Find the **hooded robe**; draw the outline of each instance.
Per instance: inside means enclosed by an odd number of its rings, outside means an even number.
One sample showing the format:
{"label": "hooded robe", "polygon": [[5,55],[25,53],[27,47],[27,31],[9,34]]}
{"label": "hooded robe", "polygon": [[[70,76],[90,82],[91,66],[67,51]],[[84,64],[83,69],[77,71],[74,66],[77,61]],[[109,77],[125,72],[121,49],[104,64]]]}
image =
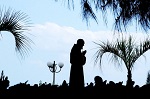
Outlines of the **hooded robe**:
{"label": "hooded robe", "polygon": [[81,50],[78,46],[77,44],[74,44],[71,50],[70,54],[70,58],[71,68],[70,73],[69,86],[75,88],[83,88],[84,86],[84,77],[83,66],[86,62],[86,58],[85,55],[82,54]]}

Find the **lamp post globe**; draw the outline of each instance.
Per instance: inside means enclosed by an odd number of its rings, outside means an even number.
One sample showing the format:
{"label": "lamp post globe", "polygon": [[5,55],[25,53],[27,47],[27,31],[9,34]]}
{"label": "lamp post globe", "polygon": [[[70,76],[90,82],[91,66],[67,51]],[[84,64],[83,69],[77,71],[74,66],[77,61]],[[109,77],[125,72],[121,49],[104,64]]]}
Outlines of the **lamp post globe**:
{"label": "lamp post globe", "polygon": [[[53,63],[49,62],[47,62],[47,65],[49,69],[53,74],[53,85],[55,85],[55,73],[59,73],[64,65],[62,62],[59,62],[57,67],[57,64],[55,62],[55,60]],[[58,69],[59,66],[59,71]]]}

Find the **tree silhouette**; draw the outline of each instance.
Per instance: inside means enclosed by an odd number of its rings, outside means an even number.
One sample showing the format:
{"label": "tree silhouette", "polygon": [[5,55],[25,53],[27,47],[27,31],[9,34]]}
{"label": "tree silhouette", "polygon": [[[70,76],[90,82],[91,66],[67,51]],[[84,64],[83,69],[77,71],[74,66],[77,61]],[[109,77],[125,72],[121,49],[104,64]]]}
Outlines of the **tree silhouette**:
{"label": "tree silhouette", "polygon": [[6,76],[4,75],[4,71],[2,70],[0,78],[0,90],[4,90],[8,88],[9,87],[9,83],[8,76]]}
{"label": "tree silhouette", "polygon": [[108,42],[94,43],[98,45],[98,51],[94,54],[96,55],[95,60],[95,65],[99,60],[100,66],[101,68],[101,63],[103,55],[106,53],[110,53],[112,55],[111,59],[116,63],[117,61],[119,65],[120,65],[122,61],[123,61],[126,67],[128,75],[127,76],[127,81],[126,85],[129,86],[131,86],[133,84],[132,77],[132,70],[134,66],[134,64],[138,59],[139,57],[144,55],[144,53],[150,49],[150,39],[148,38],[144,39],[146,40],[141,41],[139,45],[137,45],[134,41],[132,36],[130,35],[128,39],[127,39],[123,37],[121,39],[117,39],[115,42],[111,42],[107,41]]}
{"label": "tree silhouette", "polygon": [[15,38],[15,42],[16,48],[15,48],[17,52],[20,52],[18,53],[22,56],[20,57],[24,57],[24,54],[28,54],[26,53],[30,50],[31,46],[30,48],[30,43],[33,43],[31,39],[24,34],[22,33],[27,30],[28,30],[29,18],[26,14],[20,11],[16,11],[10,8],[6,9],[8,10],[0,9],[0,32],[3,31],[7,31],[13,34],[14,38]]}
{"label": "tree silhouette", "polygon": [[150,71],[148,71],[147,75],[146,84],[150,84]]}
{"label": "tree silhouette", "polygon": [[[81,7],[83,18],[84,19],[88,22],[90,18],[94,19],[97,23],[98,18],[97,17],[96,12],[102,12],[103,17],[106,23],[107,23],[107,13],[110,12],[108,11],[113,12],[114,18],[114,24],[115,30],[122,31],[122,29],[126,30],[129,24],[133,22],[137,25],[141,26],[146,32],[150,29],[150,1],[148,0],[80,0]],[[74,9],[74,1],[76,0],[68,0],[68,4],[70,8],[71,5]],[[57,1],[59,0],[54,0]]]}

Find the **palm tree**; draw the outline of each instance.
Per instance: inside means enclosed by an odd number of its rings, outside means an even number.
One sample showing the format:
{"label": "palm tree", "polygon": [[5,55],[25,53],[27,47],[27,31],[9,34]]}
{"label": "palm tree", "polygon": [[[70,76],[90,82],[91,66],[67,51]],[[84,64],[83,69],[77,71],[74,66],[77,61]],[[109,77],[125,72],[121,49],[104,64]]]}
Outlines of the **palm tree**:
{"label": "palm tree", "polygon": [[29,23],[28,16],[24,13],[20,11],[16,11],[11,9],[12,8],[8,8],[7,10],[0,9],[0,34],[1,32],[1,31],[5,31],[9,32],[13,35],[15,39],[16,51],[20,53],[19,54],[22,56],[20,57],[24,57],[24,54],[28,54],[27,53],[30,49],[31,48],[30,45],[31,41],[33,43],[31,39],[24,34],[22,33],[26,30],[28,30],[27,26],[28,27],[29,27],[28,25]]}
{"label": "palm tree", "polygon": [[117,39],[115,42],[111,42],[107,41],[107,42],[96,43],[99,47],[98,46],[98,51],[94,54],[96,55],[95,60],[95,65],[99,60],[100,66],[101,68],[101,63],[103,55],[108,52],[109,53],[113,56],[112,57],[111,59],[115,62],[119,63],[119,66],[122,61],[123,61],[126,67],[128,75],[127,73],[127,81],[126,85],[128,86],[132,85],[133,81],[132,80],[132,70],[134,66],[134,64],[138,59],[139,57],[144,56],[144,53],[150,49],[150,42],[149,38],[146,39],[140,42],[140,44],[138,45],[134,42],[133,38],[130,34],[129,39],[126,39],[122,37],[121,39]]}

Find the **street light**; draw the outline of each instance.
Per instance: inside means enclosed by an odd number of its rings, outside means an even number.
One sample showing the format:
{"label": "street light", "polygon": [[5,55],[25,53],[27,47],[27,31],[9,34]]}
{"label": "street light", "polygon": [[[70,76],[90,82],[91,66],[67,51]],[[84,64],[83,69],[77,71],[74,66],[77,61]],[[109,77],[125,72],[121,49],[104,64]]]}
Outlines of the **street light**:
{"label": "street light", "polygon": [[[47,67],[48,65],[49,69],[53,74],[53,85],[55,85],[55,73],[59,73],[61,70],[61,69],[64,65],[64,64],[60,62],[60,64],[59,62],[57,67],[57,65],[54,60],[54,63],[48,62],[47,63]],[[59,70],[57,72],[58,67],[59,65]]]}

